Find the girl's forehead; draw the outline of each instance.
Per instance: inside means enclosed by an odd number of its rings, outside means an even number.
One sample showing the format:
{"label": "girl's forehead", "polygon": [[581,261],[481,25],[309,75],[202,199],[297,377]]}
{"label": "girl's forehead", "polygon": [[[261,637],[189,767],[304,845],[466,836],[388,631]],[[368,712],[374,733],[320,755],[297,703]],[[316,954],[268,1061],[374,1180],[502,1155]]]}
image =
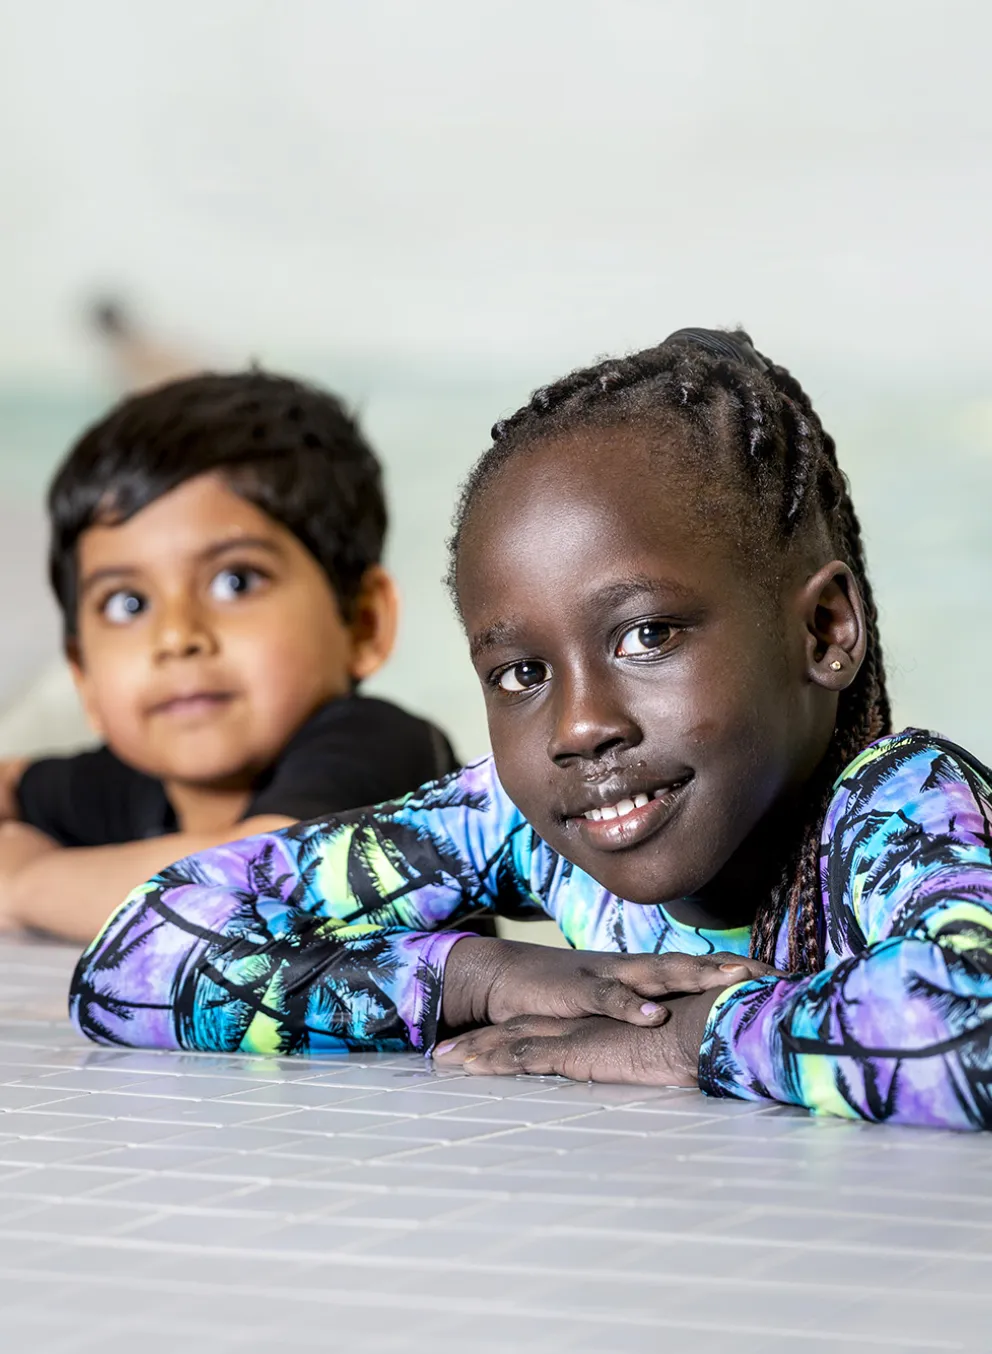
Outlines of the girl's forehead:
{"label": "girl's forehead", "polygon": [[677,548],[707,545],[724,536],[733,514],[726,503],[727,487],[702,474],[696,453],[675,439],[633,427],[580,429],[518,451],[500,470],[477,499],[463,535],[459,567],[485,561],[504,548],[529,554],[529,547],[539,542],[574,556],[616,548],[619,532],[666,556]]}
{"label": "girl's forehead", "polygon": [[712,495],[642,439],[600,436],[582,441],[575,437],[518,454],[478,500],[461,542],[457,577],[460,606],[467,621],[487,626],[509,609],[515,613],[543,608],[551,595],[584,606],[633,580],[655,583],[669,593],[728,594],[747,584],[734,531]]}

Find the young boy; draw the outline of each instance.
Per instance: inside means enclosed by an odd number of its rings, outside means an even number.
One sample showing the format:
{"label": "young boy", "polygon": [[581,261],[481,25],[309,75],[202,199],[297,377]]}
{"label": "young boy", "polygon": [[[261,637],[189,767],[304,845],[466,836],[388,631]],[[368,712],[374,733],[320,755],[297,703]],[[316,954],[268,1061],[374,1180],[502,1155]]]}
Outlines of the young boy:
{"label": "young boy", "polygon": [[250,370],[239,375],[198,375],[125,400],[81,438],[57,473],[49,493],[51,580],[64,617],[65,650],[86,714],[105,745],[80,756],[0,763],[0,920],[89,941],[130,886],[196,850],[305,819],[398,796],[456,765],[450,746],[438,729],[384,701],[358,696],[357,685],[380,667],[393,647],[397,616],[396,586],[380,564],[387,519],[378,462],[357,426],[334,396],[292,380]]}

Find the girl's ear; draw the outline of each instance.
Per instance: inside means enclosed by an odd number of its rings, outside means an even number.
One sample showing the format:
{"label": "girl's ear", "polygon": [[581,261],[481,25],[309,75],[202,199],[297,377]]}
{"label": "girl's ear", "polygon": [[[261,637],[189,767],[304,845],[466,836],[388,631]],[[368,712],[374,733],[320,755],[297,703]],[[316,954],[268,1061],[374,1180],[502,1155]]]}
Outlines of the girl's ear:
{"label": "girl's ear", "polygon": [[848,565],[833,559],[808,579],[802,591],[802,603],[806,629],[806,668],[809,679],[821,687],[838,693],[852,684],[865,657],[866,645],[866,628],[864,606],[856,579]]}
{"label": "girl's ear", "polygon": [[65,654],[77,693],[88,724],[96,736],[101,739],[106,737],[92,687],[81,659],[78,641],[70,638],[66,643]]}
{"label": "girl's ear", "polygon": [[364,575],[358,597],[354,601],[349,625],[352,641],[352,650],[349,665],[349,673],[356,682],[370,677],[385,663],[395,645],[399,613],[399,600],[396,585],[390,574],[378,564],[369,568]]}

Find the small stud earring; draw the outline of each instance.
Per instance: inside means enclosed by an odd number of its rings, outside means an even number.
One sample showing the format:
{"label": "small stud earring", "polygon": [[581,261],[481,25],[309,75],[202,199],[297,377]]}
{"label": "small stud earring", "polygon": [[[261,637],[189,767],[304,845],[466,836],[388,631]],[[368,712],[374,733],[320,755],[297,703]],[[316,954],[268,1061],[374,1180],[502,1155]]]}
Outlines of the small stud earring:
{"label": "small stud earring", "polygon": [[841,671],[843,666],[842,662],[838,660],[834,660],[829,665],[832,670],[837,671]]}

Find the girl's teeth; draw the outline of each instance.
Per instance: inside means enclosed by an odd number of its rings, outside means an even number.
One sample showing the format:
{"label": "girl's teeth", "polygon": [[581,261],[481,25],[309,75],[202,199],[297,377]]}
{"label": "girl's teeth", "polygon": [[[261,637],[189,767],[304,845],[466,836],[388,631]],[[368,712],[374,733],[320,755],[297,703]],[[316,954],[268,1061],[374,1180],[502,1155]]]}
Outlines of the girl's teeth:
{"label": "girl's teeth", "polygon": [[625,816],[636,809],[644,807],[650,802],[650,795],[643,793],[639,793],[632,799],[626,799],[619,801],[616,805],[606,806],[601,809],[593,809],[585,812],[584,817],[589,820],[596,822],[614,819]]}

